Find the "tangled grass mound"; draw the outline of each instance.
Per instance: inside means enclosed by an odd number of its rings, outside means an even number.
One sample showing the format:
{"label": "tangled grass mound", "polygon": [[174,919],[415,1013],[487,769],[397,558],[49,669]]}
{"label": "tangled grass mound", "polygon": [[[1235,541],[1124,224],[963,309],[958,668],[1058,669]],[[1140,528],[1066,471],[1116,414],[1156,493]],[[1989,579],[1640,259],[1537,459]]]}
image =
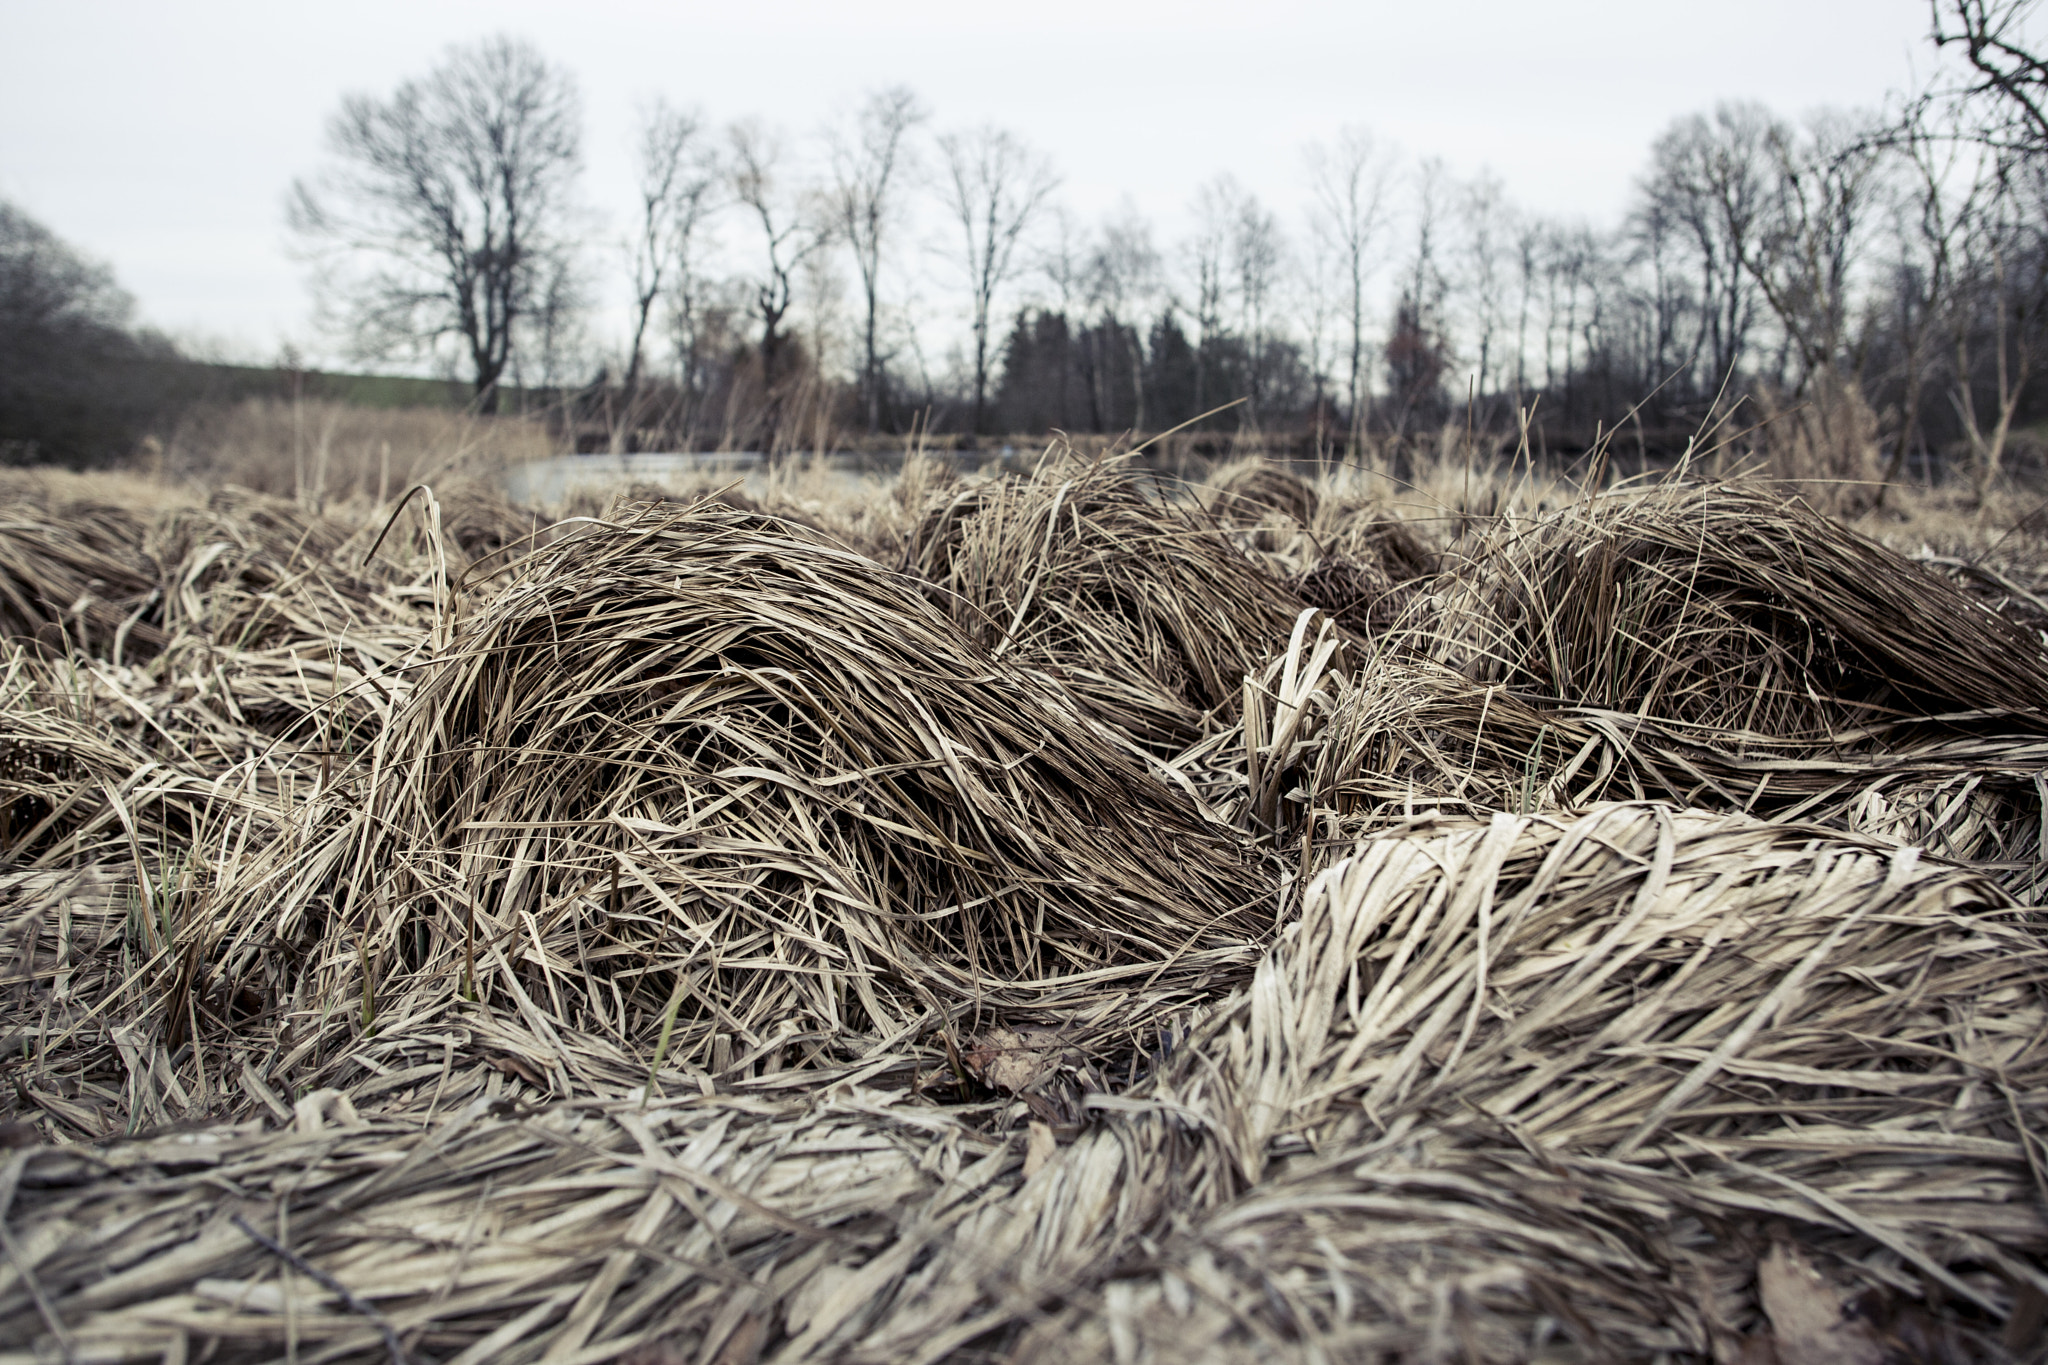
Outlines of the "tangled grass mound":
{"label": "tangled grass mound", "polygon": [[1478,681],[1567,702],[1781,740],[1819,740],[1909,716],[1991,712],[1999,726],[2038,733],[2048,728],[2048,648],[2022,628],[1984,608],[1950,583],[1800,504],[1730,484],[1697,489],[1674,484],[1642,493],[1587,498],[1532,525],[1506,525],[1475,551],[1445,593],[1438,657]]}
{"label": "tangled grass mound", "polygon": [[1353,496],[1324,496],[1311,481],[1262,460],[1247,460],[1218,474],[1206,495],[1210,514],[1238,547],[1308,604],[1322,609],[1340,627],[1361,637],[1378,637],[1400,622],[1421,582],[1437,572],[1436,558],[1413,531],[1378,503]]}
{"label": "tangled grass mound", "polygon": [[988,657],[898,573],[772,520],[711,507],[649,508],[621,524],[593,524],[524,562],[517,580],[459,629],[379,737],[368,765],[327,792],[308,839],[215,891],[234,911],[204,953],[223,983],[287,974],[274,944],[316,965],[321,991],[383,993],[364,1013],[408,1013],[406,1001],[469,994],[544,1002],[556,1027],[625,1041],[662,1036],[709,1054],[713,1034],[762,1039],[786,1027],[831,1038],[899,1033],[964,1006],[1057,1008],[1063,990],[1098,1006],[1109,983],[1124,982],[1134,1012],[1161,991],[1242,966],[1270,923],[1270,879],[1231,835],[1088,726],[1059,692]]}
{"label": "tangled grass mound", "polygon": [[1205,800],[1222,819],[1318,857],[1423,814],[1483,818],[1496,811],[1524,814],[1573,810],[1602,801],[1659,798],[1682,806],[1794,821],[1916,846],[1935,856],[1972,866],[2027,904],[2037,903],[2048,886],[2042,819],[2048,808],[2048,736],[1952,733],[1912,719],[1864,731],[1857,746],[1780,741],[1592,707],[1566,706],[1473,681],[1439,664],[1378,651],[1359,662],[1327,625],[1305,617],[1282,654],[1248,680],[1241,723],[1184,756]]}
{"label": "tangled grass mound", "polygon": [[[229,487],[214,494],[203,507],[177,509],[160,518],[150,531],[150,553],[164,568],[162,616],[166,630],[230,650],[257,650],[306,642],[327,645],[339,636],[426,614],[396,602],[375,602],[378,593],[397,587],[390,560],[362,562],[370,535],[351,523],[281,498]],[[414,632],[424,631],[423,622],[413,621]]]}
{"label": "tangled grass mound", "polygon": [[498,562],[508,552],[516,552],[538,534],[543,522],[536,512],[517,505],[494,485],[478,477],[460,477],[440,481],[432,488],[443,533],[461,553],[465,563]]}
{"label": "tangled grass mound", "polygon": [[1028,479],[989,481],[953,494],[929,509],[907,547],[906,566],[937,589],[936,599],[958,625],[999,659],[1046,672],[1082,700],[1093,717],[1144,744],[1171,752],[1198,736],[1206,713],[1235,709],[1244,676],[1283,641],[1304,604],[1294,591],[1250,561],[1206,515],[1148,490],[1148,476],[1124,460],[1059,458],[1057,451]]}
{"label": "tangled grass mound", "polygon": [[1273,523],[1304,528],[1314,528],[1322,499],[1317,489],[1308,481],[1265,460],[1241,461],[1215,477],[1207,507],[1218,524],[1231,531],[1254,531]]}
{"label": "tangled grass mound", "polygon": [[2026,1305],[2048,1289],[2048,1225],[2036,1150],[2048,1087],[2044,948],[2036,925],[1979,878],[1928,866],[1905,852],[1747,820],[1623,804],[1571,816],[1423,822],[1363,846],[1321,876],[1251,982],[1219,1005],[1151,1077],[1097,1103],[1087,1128],[998,1135],[906,1088],[841,1083],[800,1098],[759,1088],[658,1102],[591,1100],[509,1118],[486,1097],[419,1121],[377,1118],[331,1091],[305,1095],[274,1134],[232,1130],[17,1156],[11,1215],[36,1281],[0,1269],[0,1333],[27,1343],[62,1321],[77,1352],[162,1351],[217,1338],[225,1361],[276,1360],[289,1339],[339,1361],[386,1360],[390,1342],[443,1359],[1106,1360],[1631,1360],[2014,1359],[2027,1344]]}
{"label": "tangled grass mound", "polygon": [[74,867],[121,860],[133,874],[137,857],[147,850],[147,863],[162,864],[190,839],[199,813],[211,803],[210,774],[191,762],[166,762],[94,711],[56,667],[17,654],[0,675],[0,838],[9,863],[18,866]]}
{"label": "tangled grass mound", "polygon": [[[1418,568],[1342,480],[1242,479],[1248,519],[1226,527],[1114,462],[950,489],[915,461],[894,495],[866,485],[862,511],[817,500],[828,535],[736,499],[612,509],[505,542],[517,514],[452,487],[374,509],[238,499],[136,515],[139,618],[168,638],[117,657],[105,622],[0,652],[0,1365],[44,1359],[247,1362],[1196,1360],[2003,1362],[2036,1357],[2048,1291],[2048,926],[2040,917],[2048,762],[2034,641],[1973,617],[1855,537],[1736,487],[1597,497],[1531,524],[1521,491],[1478,488],[1447,572]],[[1391,629],[1337,590],[1364,560],[1411,603]]]}
{"label": "tangled grass mound", "polygon": [[48,654],[61,655],[74,648],[107,656],[146,657],[161,649],[167,638],[153,612],[158,597],[158,569],[143,549],[147,523],[134,509],[65,490],[60,481],[10,471],[0,484],[0,640],[27,642]]}
{"label": "tangled grass mound", "polygon": [[1014,1358],[1251,1359],[1276,1350],[1368,1359],[1999,1360],[2033,1345],[2026,1309],[2048,1291],[2048,1200],[2038,1160],[2048,1057],[2037,1041],[2048,1020],[2039,924],[1980,879],[1923,865],[1911,851],[1820,839],[1797,828],[1627,804],[1569,816],[1421,824],[1368,844],[1326,872],[1252,986],[1191,1042],[1190,1055],[1231,1060],[1182,1066],[1153,1091],[1212,1135],[1178,1177],[1211,1192],[1131,1273],[1037,1327]]}

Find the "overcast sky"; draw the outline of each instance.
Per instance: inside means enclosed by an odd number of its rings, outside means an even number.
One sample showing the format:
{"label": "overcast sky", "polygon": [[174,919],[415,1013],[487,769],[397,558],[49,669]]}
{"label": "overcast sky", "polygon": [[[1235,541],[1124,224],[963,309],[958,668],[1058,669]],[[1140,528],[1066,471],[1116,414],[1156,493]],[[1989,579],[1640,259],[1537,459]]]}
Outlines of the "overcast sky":
{"label": "overcast sky", "polygon": [[1439,155],[1461,176],[1491,166],[1521,206],[1611,224],[1623,210],[1653,137],[1673,118],[1730,98],[1756,98],[1789,115],[1823,105],[1875,107],[1931,66],[1926,0],[1441,0],[1264,1],[1038,0],[1001,6],[952,3],[632,3],[431,3],[360,0],[315,6],[0,0],[7,75],[0,83],[0,193],[115,270],[150,324],[241,358],[270,359],[287,340],[319,355],[303,272],[290,258],[282,204],[290,181],[322,164],[324,123],[347,91],[381,92],[431,67],[447,44],[502,32],[526,38],[574,72],[586,99],[584,197],[599,210],[596,264],[615,262],[610,243],[627,225],[637,111],[656,94],[720,120],[756,115],[806,135],[880,85],[906,82],[922,95],[938,128],[996,122],[1048,152],[1064,180],[1060,197],[1085,223],[1129,200],[1170,240],[1197,185],[1226,170],[1286,215],[1304,200],[1301,147],[1356,122],[1414,155]]}

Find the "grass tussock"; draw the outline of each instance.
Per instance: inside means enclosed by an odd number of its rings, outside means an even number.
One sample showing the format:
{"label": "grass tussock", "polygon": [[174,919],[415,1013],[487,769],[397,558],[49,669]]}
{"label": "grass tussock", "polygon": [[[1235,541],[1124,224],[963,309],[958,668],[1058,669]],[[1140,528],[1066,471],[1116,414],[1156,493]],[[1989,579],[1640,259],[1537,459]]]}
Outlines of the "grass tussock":
{"label": "grass tussock", "polygon": [[1434,626],[1436,656],[1474,680],[1537,696],[1774,739],[1812,739],[1916,716],[1979,711],[2031,732],[2048,726],[2048,653],[2041,640],[1940,579],[1816,512],[1758,489],[1723,484],[1697,488],[1679,485],[1591,498],[1527,524],[1507,520],[1476,544],[1451,582]]}
{"label": "grass tussock", "polygon": [[1171,751],[1199,735],[1207,715],[1235,707],[1243,676],[1285,638],[1305,604],[1292,588],[1260,570],[1205,513],[1182,502],[1129,461],[1048,457],[1029,477],[973,484],[934,503],[917,528],[904,555],[907,569],[930,584],[936,602],[993,657],[1044,672],[1080,700],[1092,717],[1141,743]]}
{"label": "grass tussock", "polygon": [[1673,484],[1597,495],[1476,463],[1419,469],[1411,487],[1247,465],[1187,488],[1122,459],[1055,451],[1033,471],[972,478],[918,455],[891,487],[791,464],[746,487],[631,491],[544,516],[459,469],[399,488],[188,488],[17,475],[0,554],[0,1093],[0,1359],[291,1361],[1490,1361],[2035,1360],[2048,1284],[2048,860],[2048,750],[2036,532],[1981,507],[1952,535],[1903,500],[1856,514],[1894,550],[1759,483]]}
{"label": "grass tussock", "polygon": [[[356,775],[323,793],[296,843],[217,891],[230,904],[263,898],[265,916],[223,918],[206,953],[222,993],[269,973],[273,942],[322,963],[331,989],[439,997],[452,979],[480,1005],[530,994],[527,969],[561,975],[536,1005],[556,1033],[586,1032],[619,1048],[665,1036],[676,1056],[709,1056],[715,1035],[761,1040],[788,1029],[819,1039],[889,1038],[977,1004],[1055,1009],[1068,996],[1095,1002],[1113,981],[1156,1007],[1167,992],[1241,969],[1270,916],[1270,877],[1192,804],[1086,725],[1069,698],[987,656],[903,576],[788,524],[712,504],[628,508],[617,522],[588,524],[530,559],[418,678]],[[341,1050],[373,1021],[335,1018],[326,1044]]]}
{"label": "grass tussock", "polygon": [[[1250,1359],[1273,1341],[1340,1342],[1391,1359],[1423,1359],[1456,1343],[1469,1359],[1727,1359],[1771,1328],[1759,1298],[1787,1258],[1813,1270],[1805,1292],[1863,1306],[1829,1344],[1869,1354],[1923,1333],[1958,1359],[2004,1358],[2003,1323],[2037,1283],[2048,1222],[2029,1126],[2007,1099],[2041,1084],[2042,952],[2037,926],[1991,886],[1922,865],[1909,852],[1814,838],[1799,828],[1620,804],[1571,816],[1421,822],[1363,846],[1322,874],[1250,987],[1212,1016],[1186,1067],[1154,1084],[1209,1132],[1199,1172],[1179,1169],[1180,1216],[1145,1268],[1031,1326],[1020,1358],[1049,1359],[1120,1350],[1131,1360]],[[1978,1084],[1985,1069],[2013,1079],[2005,1095]],[[1954,1306],[1940,1322],[1923,1309],[1933,1291]]]}
{"label": "grass tussock", "polygon": [[1261,460],[1242,460],[1217,472],[1201,491],[1210,513],[1238,547],[1270,574],[1287,582],[1304,602],[1324,610],[1339,627],[1361,636],[1377,636],[1399,621],[1423,581],[1438,572],[1438,556],[1383,498],[1364,496],[1355,488],[1319,488],[1315,482]]}

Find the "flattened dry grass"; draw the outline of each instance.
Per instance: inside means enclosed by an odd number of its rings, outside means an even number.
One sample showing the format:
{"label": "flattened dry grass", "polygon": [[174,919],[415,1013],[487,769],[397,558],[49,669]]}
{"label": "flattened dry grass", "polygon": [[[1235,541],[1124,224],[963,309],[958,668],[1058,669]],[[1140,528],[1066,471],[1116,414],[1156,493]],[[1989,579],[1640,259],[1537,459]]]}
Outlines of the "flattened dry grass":
{"label": "flattened dry grass", "polygon": [[917,463],[896,498],[787,519],[788,496],[614,503],[553,524],[452,479],[381,505],[309,506],[243,493],[101,518],[96,552],[132,568],[124,653],[83,607],[41,639],[87,535],[17,539],[17,593],[40,614],[0,669],[0,1066],[0,1157],[0,1360],[416,1361],[1467,1360],[2025,1360],[2048,1297],[2048,974],[2041,642],[2015,609],[2031,580],[2006,547],[2003,615],[1972,604],[1956,566],[1910,563],[1757,487],[1661,487],[1537,512],[1481,487],[1435,532],[1336,481],[1244,471],[1205,509],[1130,463],[1051,457],[1030,477],[958,481]]}
{"label": "flattened dry grass", "polygon": [[[1412,1360],[1461,1349],[1472,1359],[1719,1358],[1771,1334],[1753,1282],[1776,1239],[1826,1268],[1820,1283],[1860,1302],[1871,1333],[1935,1330],[1965,1359],[2003,1359],[2002,1322],[2048,1283],[2036,1126],[2043,1120],[2043,949],[2037,928],[1990,885],[1894,850],[1756,822],[1623,804],[1574,816],[1423,822],[1365,844],[1322,874],[1251,982],[1221,1002],[1148,1080],[1090,1098],[1094,1121],[1065,1139],[1002,1135],[896,1085],[843,1082],[798,1098],[745,1085],[680,1101],[585,1100],[526,1115],[487,1096],[419,1120],[375,1117],[334,1091],[305,1096],[278,1133],[220,1128],[97,1152],[52,1147],[16,1156],[4,1175],[33,1276],[0,1275],[0,1322],[27,1336],[45,1311],[81,1351],[162,1350],[170,1340],[219,1338],[233,1359],[276,1359],[289,1339],[341,1359],[378,1359],[389,1341],[439,1359],[693,1357],[732,1349],[783,1359],[936,1361],[956,1357],[1255,1360],[1310,1351]],[[400,1082],[428,1092],[449,1070],[427,1065]]]}
{"label": "flattened dry grass", "polygon": [[26,471],[0,471],[0,638],[33,644],[46,654],[62,654],[74,647],[106,656],[142,657],[161,649],[167,638],[151,615],[158,575],[143,546],[146,520],[132,507],[105,499],[88,479]]}
{"label": "flattened dry grass", "polygon": [[[1021,1358],[1243,1359],[1303,1345],[1392,1359],[1730,1358],[1771,1330],[1754,1286],[1773,1239],[1795,1237],[1825,1269],[1819,1284],[1864,1309],[1849,1331],[1858,1350],[1928,1334],[1955,1359],[1999,1359],[2028,1341],[2000,1339],[2012,1305],[2042,1291],[2048,1220],[2039,1148],[2044,1008],[2040,927],[1986,882],[1925,866],[1910,853],[1750,821],[1621,804],[1570,816],[1422,822],[1365,844],[1323,873],[1252,985],[1211,1018],[1182,1067],[1143,1097],[1201,1127],[1209,1180],[1139,1269],[1030,1328]],[[1941,1324],[1919,1316],[1928,1297],[1952,1304]]]}

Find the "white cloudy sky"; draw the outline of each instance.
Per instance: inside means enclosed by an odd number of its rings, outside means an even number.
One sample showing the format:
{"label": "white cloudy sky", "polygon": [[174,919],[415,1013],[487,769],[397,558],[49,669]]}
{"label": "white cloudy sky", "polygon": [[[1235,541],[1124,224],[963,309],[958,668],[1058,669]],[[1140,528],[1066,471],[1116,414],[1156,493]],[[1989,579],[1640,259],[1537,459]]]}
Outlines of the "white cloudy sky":
{"label": "white cloudy sky", "polygon": [[1728,98],[1757,98],[1788,114],[1823,105],[1874,106],[1929,68],[1926,0],[1231,0],[1036,0],[1003,6],[907,0],[863,3],[595,0],[580,3],[358,0],[328,4],[0,1],[7,78],[0,85],[0,193],[114,268],[150,323],[242,358],[270,358],[288,340],[319,354],[302,273],[289,256],[281,203],[290,181],[321,164],[323,123],[346,91],[380,92],[430,66],[445,45],[501,31],[528,38],[574,72],[586,97],[587,198],[610,222],[592,231],[606,243],[625,226],[636,110],[657,93],[721,119],[755,115],[808,134],[869,89],[902,81],[920,92],[941,127],[996,122],[1048,151],[1063,176],[1062,200],[1085,221],[1130,200],[1170,237],[1196,185],[1225,170],[1284,212],[1302,201],[1301,146],[1354,122],[1465,175],[1490,165],[1525,207],[1613,222],[1655,134],[1674,117]]}

